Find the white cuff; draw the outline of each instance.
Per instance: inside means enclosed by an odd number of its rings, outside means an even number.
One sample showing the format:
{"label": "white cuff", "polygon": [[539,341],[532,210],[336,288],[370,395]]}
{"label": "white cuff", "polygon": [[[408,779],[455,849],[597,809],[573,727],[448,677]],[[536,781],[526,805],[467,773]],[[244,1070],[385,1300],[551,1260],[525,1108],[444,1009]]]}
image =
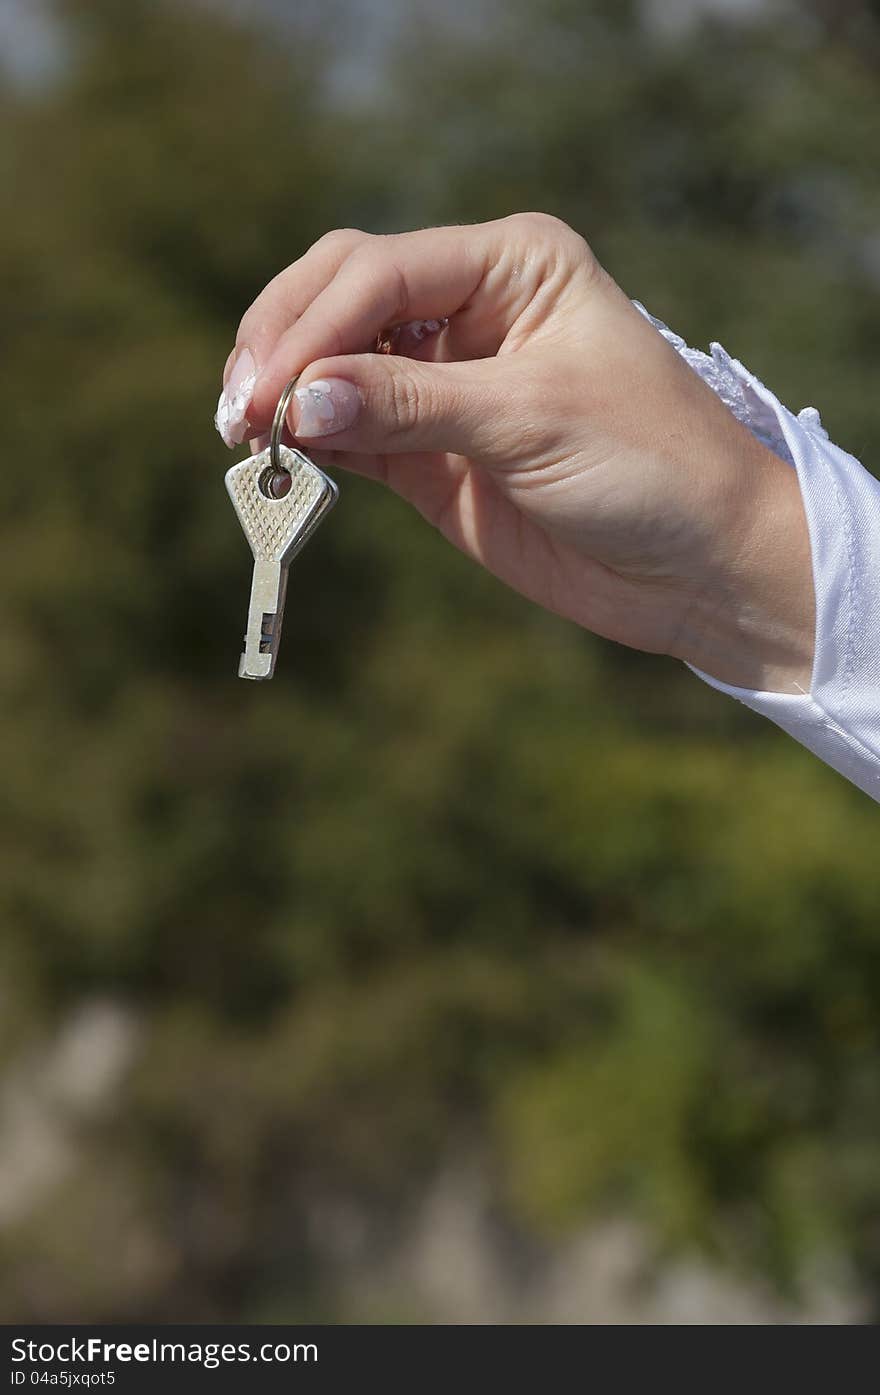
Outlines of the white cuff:
{"label": "white cuff", "polygon": [[880,482],[848,454],[830,441],[815,408],[805,408],[796,417],[753,375],[718,344],[711,344],[711,356],[692,349],[635,301],[637,307],[756,437],[797,470],[808,523],[816,598],[816,640],[810,692],[799,696],[741,688],[726,684],[688,664],[695,674],[713,687],[766,716],[874,799],[880,801]]}

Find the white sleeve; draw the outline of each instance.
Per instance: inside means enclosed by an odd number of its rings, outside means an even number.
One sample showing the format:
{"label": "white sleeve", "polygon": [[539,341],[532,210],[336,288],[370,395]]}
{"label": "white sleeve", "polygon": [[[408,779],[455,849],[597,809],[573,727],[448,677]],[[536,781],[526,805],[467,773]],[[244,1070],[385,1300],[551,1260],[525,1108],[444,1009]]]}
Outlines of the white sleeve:
{"label": "white sleeve", "polygon": [[880,802],[880,482],[855,459],[830,441],[814,408],[805,408],[796,417],[753,375],[717,343],[710,344],[711,356],[695,350],[635,302],[642,312],[753,434],[797,471],[808,523],[816,598],[816,638],[810,692],[793,695],[734,687],[688,665],[705,682],[766,716],[870,796]]}

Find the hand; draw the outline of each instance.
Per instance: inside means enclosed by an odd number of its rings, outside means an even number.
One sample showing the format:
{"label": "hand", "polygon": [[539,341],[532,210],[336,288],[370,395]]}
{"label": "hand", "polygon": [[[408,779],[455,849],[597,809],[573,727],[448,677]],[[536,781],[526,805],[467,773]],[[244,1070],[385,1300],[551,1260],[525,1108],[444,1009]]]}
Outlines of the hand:
{"label": "hand", "polygon": [[[329,233],[271,282],[246,312],[227,366],[217,423],[229,445],[266,432],[284,384],[297,372],[302,378],[288,417],[289,430],[320,465],[341,466],[384,482],[412,504],[454,544],[530,599],[602,636],[639,649],[673,655],[737,686],[793,691],[809,689],[815,621],[809,539],[795,471],[757,441],[632,305],[574,230],[551,216],[528,212],[484,224],[375,236],[352,230]],[[396,325],[393,354],[372,353],[378,334]]]}

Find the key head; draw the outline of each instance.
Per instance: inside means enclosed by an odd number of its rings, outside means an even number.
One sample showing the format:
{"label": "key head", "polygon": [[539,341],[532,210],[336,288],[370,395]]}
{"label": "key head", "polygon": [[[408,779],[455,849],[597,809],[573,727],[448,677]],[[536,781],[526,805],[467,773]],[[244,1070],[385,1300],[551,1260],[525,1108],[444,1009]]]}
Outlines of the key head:
{"label": "key head", "polygon": [[269,449],[233,465],[225,475],[226,487],[256,562],[269,562],[287,565],[301,548],[338,497],[338,490],[334,482],[298,450],[281,445],[279,449],[280,464],[290,476],[290,488],[277,498],[270,492],[274,476]]}

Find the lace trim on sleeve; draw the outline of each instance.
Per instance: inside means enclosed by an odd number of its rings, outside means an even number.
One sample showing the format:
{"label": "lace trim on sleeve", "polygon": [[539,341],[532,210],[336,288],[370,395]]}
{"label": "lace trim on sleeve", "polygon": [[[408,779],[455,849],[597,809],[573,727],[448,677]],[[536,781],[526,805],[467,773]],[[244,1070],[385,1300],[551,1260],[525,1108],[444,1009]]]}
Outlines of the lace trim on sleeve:
{"label": "lace trim on sleeve", "polygon": [[[634,300],[633,304],[654,326],[666,340],[721,399],[737,419],[750,429],[761,442],[790,464],[794,464],[788,445],[781,430],[778,415],[755,391],[756,379],[741,362],[731,357],[720,343],[710,343],[710,354],[689,347],[682,338],[649,312],[640,302]],[[828,441],[828,434],[822,425],[819,412],[814,407],[805,407],[797,415],[797,420],[806,431],[817,440]]]}

